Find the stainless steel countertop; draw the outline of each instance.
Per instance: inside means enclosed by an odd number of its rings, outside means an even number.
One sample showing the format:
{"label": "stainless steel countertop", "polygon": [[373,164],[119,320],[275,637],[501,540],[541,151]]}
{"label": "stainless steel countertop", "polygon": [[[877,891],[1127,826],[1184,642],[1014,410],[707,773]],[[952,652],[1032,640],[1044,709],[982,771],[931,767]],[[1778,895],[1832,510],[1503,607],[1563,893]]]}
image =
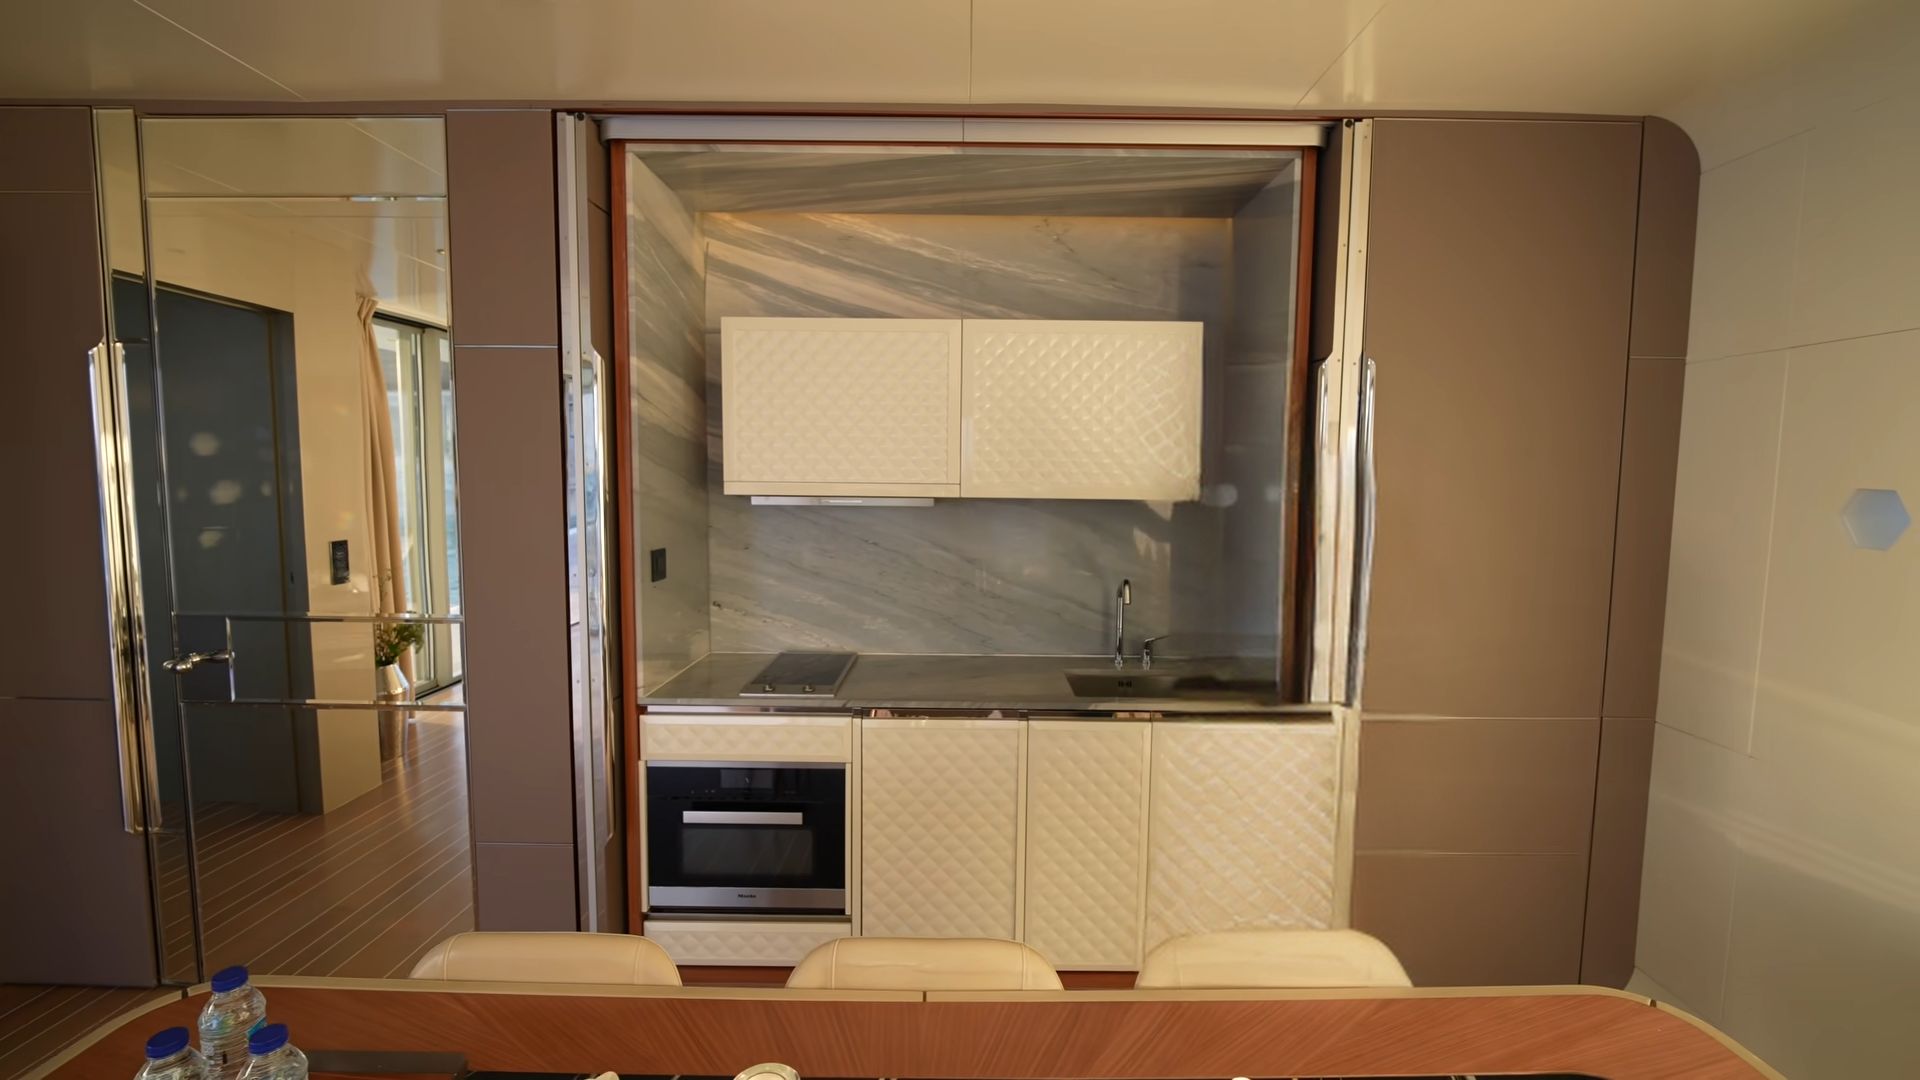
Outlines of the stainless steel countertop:
{"label": "stainless steel countertop", "polygon": [[[1267,662],[1244,660],[1208,660],[1203,666],[1229,679],[1236,689],[1183,693],[1175,697],[1099,699],[1075,696],[1064,674],[1069,670],[1112,668],[1106,656],[1017,656],[861,654],[835,697],[742,697],[738,691],[775,655],[770,653],[717,653],[706,656],[654,691],[641,697],[639,704],[649,708],[675,706],[722,707],[743,711],[769,712],[845,709],[1005,710],[1033,713],[1325,713],[1329,707],[1282,703],[1271,684],[1261,684],[1272,672]],[[1193,661],[1165,661],[1164,665],[1197,663]]]}

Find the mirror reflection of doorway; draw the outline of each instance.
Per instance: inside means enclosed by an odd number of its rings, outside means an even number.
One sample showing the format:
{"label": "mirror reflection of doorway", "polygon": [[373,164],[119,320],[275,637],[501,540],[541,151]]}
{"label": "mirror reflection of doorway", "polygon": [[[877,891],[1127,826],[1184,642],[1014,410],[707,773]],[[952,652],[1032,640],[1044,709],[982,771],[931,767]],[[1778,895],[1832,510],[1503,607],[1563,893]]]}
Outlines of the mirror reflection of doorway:
{"label": "mirror reflection of doorway", "polygon": [[139,122],[145,242],[108,211],[115,335],[122,342],[146,641],[154,806],[161,817],[151,845],[164,976],[189,983],[236,962],[259,973],[375,977],[403,975],[434,941],[473,926],[473,906],[459,638],[458,522],[447,327],[446,234],[441,120],[148,118]]}

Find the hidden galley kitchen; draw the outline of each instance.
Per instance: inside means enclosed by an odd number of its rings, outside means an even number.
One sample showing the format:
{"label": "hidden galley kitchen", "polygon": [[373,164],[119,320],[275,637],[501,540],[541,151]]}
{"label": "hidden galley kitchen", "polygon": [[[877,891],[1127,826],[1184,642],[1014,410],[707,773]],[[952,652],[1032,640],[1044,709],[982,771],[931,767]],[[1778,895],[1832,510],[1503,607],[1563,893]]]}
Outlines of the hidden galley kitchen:
{"label": "hidden galley kitchen", "polygon": [[636,708],[628,710],[629,922],[687,966],[784,967],[836,936],[961,936],[1024,940],[1062,971],[1132,971],[1166,937],[1239,926],[1345,926],[1354,729],[1331,695],[1313,699],[1311,540],[1303,538],[1306,264],[1320,126],[1285,124],[1132,128],[1064,139],[1042,121],[843,121],[843,130],[727,133],[723,117],[692,138],[669,117],[621,117],[605,123],[612,165],[616,433],[630,499],[616,522]]}

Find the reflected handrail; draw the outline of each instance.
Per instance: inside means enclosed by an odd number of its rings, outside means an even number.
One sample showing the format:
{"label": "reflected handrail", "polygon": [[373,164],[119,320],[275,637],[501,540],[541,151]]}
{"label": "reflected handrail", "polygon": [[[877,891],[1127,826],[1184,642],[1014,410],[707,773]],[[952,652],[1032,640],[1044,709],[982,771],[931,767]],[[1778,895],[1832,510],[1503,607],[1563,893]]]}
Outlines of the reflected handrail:
{"label": "reflected handrail", "polygon": [[[180,687],[178,700],[185,705],[239,707],[290,707],[314,709],[359,709],[392,707],[393,703],[372,697],[366,700],[292,697],[246,698],[235,695],[233,625],[239,622],[255,623],[270,622],[341,625],[381,625],[404,624],[435,625],[463,625],[463,617],[458,615],[428,615],[416,613],[378,614],[342,614],[299,612],[178,612],[173,616],[176,626],[183,620],[220,620],[226,647],[217,658],[229,665],[228,696],[220,698],[196,696],[184,684]],[[430,702],[408,701],[404,707],[410,712],[433,713],[465,713],[466,705],[463,697],[459,702]],[[182,674],[196,665],[174,668],[169,663],[168,668]]]}

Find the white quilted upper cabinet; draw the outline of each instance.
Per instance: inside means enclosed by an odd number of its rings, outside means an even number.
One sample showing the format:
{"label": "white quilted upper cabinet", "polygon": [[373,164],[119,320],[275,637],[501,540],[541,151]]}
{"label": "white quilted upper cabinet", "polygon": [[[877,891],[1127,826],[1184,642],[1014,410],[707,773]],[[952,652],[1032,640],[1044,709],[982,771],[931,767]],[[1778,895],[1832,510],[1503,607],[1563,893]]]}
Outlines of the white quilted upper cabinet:
{"label": "white quilted upper cabinet", "polygon": [[722,319],[722,432],[725,493],[750,495],[953,496],[960,495],[961,323],[957,320],[726,317]]}
{"label": "white quilted upper cabinet", "polygon": [[1141,962],[1146,880],[1147,786],[1151,724],[1143,721],[1037,720],[1029,721],[1024,940],[1060,970],[1137,970]]}
{"label": "white quilted upper cabinet", "polygon": [[861,721],[860,933],[868,936],[1017,938],[1018,925],[1021,777],[1026,732],[1023,721],[962,718],[868,718]]}
{"label": "white quilted upper cabinet", "polygon": [[1173,936],[1249,927],[1328,928],[1335,924],[1337,793],[1340,748],[1338,729],[1335,724],[1210,721],[1158,723],[1152,737],[1146,950]]}
{"label": "white quilted upper cabinet", "polygon": [[1203,324],[1197,322],[723,317],[722,322],[722,435],[725,493],[747,495],[955,497],[1183,501],[1199,497],[1201,457]]}
{"label": "white quilted upper cabinet", "polygon": [[965,372],[961,492],[966,497],[1178,501],[1197,499],[1200,485],[1202,413],[1202,324],[1197,322],[968,320],[964,324]]}

